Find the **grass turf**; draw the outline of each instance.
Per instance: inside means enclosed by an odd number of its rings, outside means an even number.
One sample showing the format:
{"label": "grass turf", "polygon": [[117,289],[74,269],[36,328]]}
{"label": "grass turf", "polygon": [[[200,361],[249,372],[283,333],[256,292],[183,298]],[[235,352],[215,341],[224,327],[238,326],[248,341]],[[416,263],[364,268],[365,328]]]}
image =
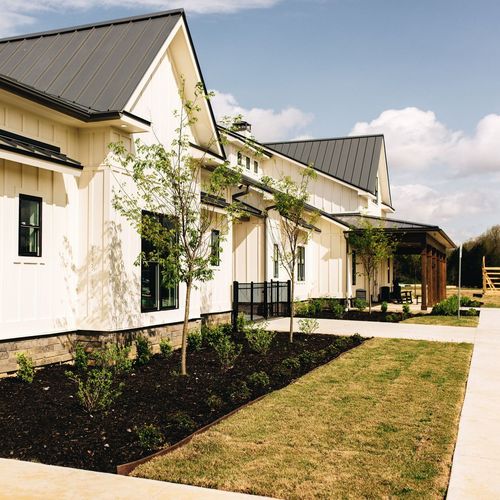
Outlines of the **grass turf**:
{"label": "grass turf", "polygon": [[380,497],[441,498],[445,494],[473,345],[389,339],[373,339],[334,361],[301,378],[295,383],[270,395],[195,438],[191,442],[169,454],[144,464],[134,471],[135,476],[284,498]]}
{"label": "grass turf", "polygon": [[468,327],[477,327],[479,320],[479,316],[461,316],[460,320],[455,316],[426,315],[424,316],[419,316],[405,320],[402,323],[430,325],[453,326]]}

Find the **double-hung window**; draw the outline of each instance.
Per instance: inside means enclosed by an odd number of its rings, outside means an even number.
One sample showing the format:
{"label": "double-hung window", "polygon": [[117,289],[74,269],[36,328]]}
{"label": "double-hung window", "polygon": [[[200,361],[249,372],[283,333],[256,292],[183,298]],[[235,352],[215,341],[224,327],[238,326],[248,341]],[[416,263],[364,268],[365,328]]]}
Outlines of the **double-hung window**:
{"label": "double-hung window", "polygon": [[279,249],[278,244],[274,244],[273,249],[273,277],[277,279],[278,277],[279,279]]}
{"label": "double-hung window", "polygon": [[257,174],[259,170],[259,165],[258,161],[254,160],[253,164],[254,166],[254,173],[256,173]]}
{"label": "double-hung window", "polygon": [[220,266],[220,230],[211,230],[210,251],[210,262],[212,266]]}
{"label": "double-hung window", "polygon": [[[143,254],[143,258],[141,262],[141,308],[142,312],[147,312],[165,310],[178,308],[178,285],[167,282],[164,271],[161,265],[150,258],[155,249],[153,245],[150,241],[143,237],[141,240],[141,250]],[[165,228],[172,229],[172,223],[170,217],[143,211],[142,215],[157,219]]]}
{"label": "double-hung window", "polygon": [[355,286],[356,284],[356,280],[357,274],[356,269],[357,265],[356,258],[356,253],[354,250],[352,253],[352,285]]}
{"label": "double-hung window", "polygon": [[42,198],[31,196],[21,194],[19,197],[19,220],[18,243],[18,252],[19,256],[41,257],[42,251]]}
{"label": "double-hung window", "polygon": [[303,246],[298,246],[297,248],[298,252],[297,257],[297,280],[300,281],[305,281],[305,247]]}
{"label": "double-hung window", "polygon": [[251,159],[247,156],[245,158],[246,164],[246,168],[249,172],[250,171]]}
{"label": "double-hung window", "polygon": [[242,159],[243,157],[241,152],[238,152],[237,155],[237,162],[238,166],[242,166],[243,159],[242,161]]}

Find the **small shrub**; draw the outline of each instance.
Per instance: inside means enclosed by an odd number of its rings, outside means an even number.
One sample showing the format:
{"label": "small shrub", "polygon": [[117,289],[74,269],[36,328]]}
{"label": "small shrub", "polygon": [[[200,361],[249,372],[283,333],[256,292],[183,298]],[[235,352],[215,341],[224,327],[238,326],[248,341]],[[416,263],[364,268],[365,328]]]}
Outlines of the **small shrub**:
{"label": "small shrub", "polygon": [[331,299],[330,302],[330,310],[332,314],[335,319],[342,319],[342,318],[344,314],[344,307],[339,301],[335,299]]}
{"label": "small shrub", "polygon": [[28,355],[24,353],[18,353],[16,357],[18,365],[18,368],[16,376],[26,383],[32,383],[33,381],[35,372],[33,359]]}
{"label": "small shrub", "polygon": [[236,328],[238,333],[244,333],[246,330],[249,324],[249,322],[246,318],[245,314],[241,313],[237,316],[236,324]]}
{"label": "small shrub", "polygon": [[283,360],[281,364],[285,368],[289,370],[293,373],[299,371],[301,366],[300,360],[296,357],[288,357]]}
{"label": "small shrub", "polygon": [[89,359],[93,362],[94,366],[98,368],[107,369],[111,370],[115,374],[126,373],[132,369],[133,361],[129,358],[130,352],[130,347],[122,347],[116,344],[109,343],[104,348],[96,350],[89,355]]}
{"label": "small shrub", "polygon": [[317,359],[317,358],[315,354],[316,353],[306,350],[299,354],[297,358],[303,370],[306,371],[310,369],[316,363]]}
{"label": "small shrub", "polygon": [[266,325],[255,326],[246,330],[245,336],[250,348],[255,352],[262,355],[266,355],[268,352],[275,337],[275,332],[265,330]]}
{"label": "small shrub", "polygon": [[327,353],[329,358],[333,358],[339,355],[341,351],[337,345],[335,344],[337,343],[333,343],[328,346],[325,349]]}
{"label": "small shrub", "polygon": [[186,434],[191,434],[196,430],[197,426],[196,422],[187,414],[181,411],[179,411],[169,415],[167,419],[168,421],[168,426],[175,428],[179,432]]}
{"label": "small shrub", "polygon": [[242,350],[242,346],[235,344],[228,336],[222,336],[219,340],[213,347],[216,353],[220,363],[223,372],[227,371],[233,367]]}
{"label": "small shrub", "polygon": [[265,371],[259,371],[251,374],[247,377],[247,382],[250,388],[255,392],[259,393],[264,391],[269,386],[270,382],[269,377]]}
{"label": "small shrub", "polygon": [[74,367],[77,372],[82,372],[87,370],[89,361],[89,357],[85,350],[84,345],[77,343],[75,347],[74,356]]}
{"label": "small shrub", "polygon": [[111,370],[104,368],[97,368],[87,371],[82,374],[76,374],[69,371],[65,374],[77,384],[77,398],[81,406],[89,413],[106,410],[121,394],[121,390],[124,384],[115,384],[113,374]]}
{"label": "small shrub", "polygon": [[223,401],[221,397],[215,394],[210,394],[207,398],[206,400],[206,404],[209,409],[214,412],[214,411],[218,411],[223,405]]}
{"label": "small shrub", "polygon": [[323,308],[323,301],[320,299],[311,299],[309,302],[309,308],[308,306],[309,312],[309,316],[313,317],[318,316],[321,312]]}
{"label": "small shrub", "polygon": [[406,318],[407,317],[410,315],[410,308],[409,304],[403,304],[402,308],[403,316],[404,317]]}
{"label": "small shrub", "polygon": [[388,322],[396,323],[400,321],[400,319],[399,315],[395,314],[387,314],[385,318],[385,321]]}
{"label": "small shrub", "polygon": [[228,392],[228,396],[231,402],[236,403],[242,403],[248,400],[251,396],[251,392],[246,382],[241,380],[233,383],[230,387]]}
{"label": "small shrub", "polygon": [[368,303],[366,300],[358,298],[357,297],[354,301],[354,307],[360,311],[362,312],[363,311],[368,307]]}
{"label": "small shrub", "polygon": [[136,434],[140,445],[144,450],[154,450],[159,448],[164,442],[164,437],[160,429],[153,424],[144,424],[144,425],[135,429]]}
{"label": "small shrub", "polygon": [[142,366],[147,364],[150,360],[153,354],[152,351],[152,346],[150,340],[143,336],[138,336],[135,342],[137,351],[137,355],[135,361],[138,366]]}
{"label": "small shrub", "polygon": [[169,358],[173,353],[173,348],[169,339],[165,338],[160,340],[160,349],[161,355],[165,358]]}
{"label": "small shrub", "polygon": [[363,337],[357,333],[354,333],[350,338],[351,341],[353,345],[360,345],[363,341]]}
{"label": "small shrub", "polygon": [[317,320],[313,318],[302,318],[304,319],[300,319],[298,323],[300,332],[306,334],[311,334],[315,332],[319,327],[319,324]]}
{"label": "small shrub", "polygon": [[193,330],[189,332],[187,340],[187,345],[189,350],[192,351],[198,351],[202,348],[203,340],[202,335],[200,330]]}
{"label": "small shrub", "polygon": [[[440,302],[433,307],[431,314],[435,315],[454,316],[458,314],[458,295],[454,295]],[[474,300],[469,297],[465,296],[460,298],[460,303],[462,307],[480,307],[480,302]],[[468,315],[467,311],[463,311],[464,315]],[[475,312],[470,315],[477,315],[477,312]]]}
{"label": "small shrub", "polygon": [[307,301],[303,301],[299,302],[294,302],[293,307],[294,307],[295,315],[300,316],[308,316],[309,314],[309,305]]}
{"label": "small shrub", "polygon": [[385,301],[384,300],[381,304],[381,311],[382,313],[386,313],[388,309],[388,303]]}
{"label": "small shrub", "polygon": [[210,327],[205,325],[206,326],[202,326],[201,332],[202,342],[205,346],[212,347],[218,343],[223,336],[230,336],[230,334],[226,334],[227,331],[228,330],[221,325],[219,326],[214,326]]}

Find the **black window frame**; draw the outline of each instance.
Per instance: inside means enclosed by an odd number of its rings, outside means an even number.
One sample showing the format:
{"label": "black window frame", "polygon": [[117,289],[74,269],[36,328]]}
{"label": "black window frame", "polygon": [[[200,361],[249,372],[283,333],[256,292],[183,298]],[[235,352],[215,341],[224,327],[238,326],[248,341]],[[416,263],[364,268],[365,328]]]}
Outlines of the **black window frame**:
{"label": "black window frame", "polygon": [[243,166],[243,156],[241,152],[237,152],[237,165],[239,166]]}
{"label": "black window frame", "polygon": [[[179,284],[169,287],[162,286],[162,270],[160,265],[158,262],[150,261],[145,261],[141,258],[141,275],[140,279],[141,293],[141,313],[157,312],[171,310],[179,309]],[[143,304],[143,280],[145,273],[152,271],[154,276],[154,284],[155,292],[154,299],[155,305],[151,307],[145,307]],[[161,221],[162,225],[169,224],[171,217],[163,214],[154,213],[143,209],[142,216],[147,215],[151,217],[156,217]],[[174,297],[174,305],[162,306],[162,299],[166,298],[169,293],[173,293]],[[141,251],[144,251],[144,246],[151,243],[145,238],[141,236]]]}
{"label": "black window frame", "polygon": [[[35,257],[39,258],[42,257],[42,217],[43,199],[40,197],[29,195],[23,194],[19,194],[18,226],[18,255],[25,257]],[[38,225],[27,225],[21,223],[21,217],[22,201],[24,200],[38,202]],[[21,229],[26,227],[30,227],[36,229],[38,234],[37,243],[37,248],[36,252],[30,252],[24,251],[21,247]]]}
{"label": "black window frame", "polygon": [[215,267],[219,267],[221,262],[220,253],[220,231],[212,228],[210,238],[210,264]]}
{"label": "black window frame", "polygon": [[300,245],[298,246],[297,247],[297,281],[298,281],[302,282],[306,280],[306,276],[305,267],[306,263],[305,250],[305,246]]}
{"label": "black window frame", "polygon": [[259,170],[259,162],[256,160],[255,159],[253,163],[254,167],[254,173],[256,173],[257,174]]}
{"label": "black window frame", "polygon": [[279,279],[279,248],[278,244],[274,244],[273,247],[273,277],[277,279]]}
{"label": "black window frame", "polygon": [[246,156],[245,157],[245,161],[246,165],[245,163],[246,170],[250,171],[251,169],[251,161],[250,157]]}

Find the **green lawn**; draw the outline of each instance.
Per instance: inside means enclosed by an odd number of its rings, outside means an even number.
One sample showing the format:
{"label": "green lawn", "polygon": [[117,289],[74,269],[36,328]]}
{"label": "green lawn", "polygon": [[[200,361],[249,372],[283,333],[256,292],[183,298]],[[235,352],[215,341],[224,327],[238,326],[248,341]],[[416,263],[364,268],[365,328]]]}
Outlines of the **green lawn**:
{"label": "green lawn", "polygon": [[425,315],[407,319],[402,322],[403,323],[417,324],[432,325],[453,326],[470,327],[477,327],[479,320],[479,316],[461,316],[460,320],[455,316]]}
{"label": "green lawn", "polygon": [[137,476],[284,498],[374,498],[399,496],[407,498],[443,498],[446,490],[459,416],[473,345],[389,339],[373,339],[240,412],[195,438],[184,447],[141,466],[133,474]]}

